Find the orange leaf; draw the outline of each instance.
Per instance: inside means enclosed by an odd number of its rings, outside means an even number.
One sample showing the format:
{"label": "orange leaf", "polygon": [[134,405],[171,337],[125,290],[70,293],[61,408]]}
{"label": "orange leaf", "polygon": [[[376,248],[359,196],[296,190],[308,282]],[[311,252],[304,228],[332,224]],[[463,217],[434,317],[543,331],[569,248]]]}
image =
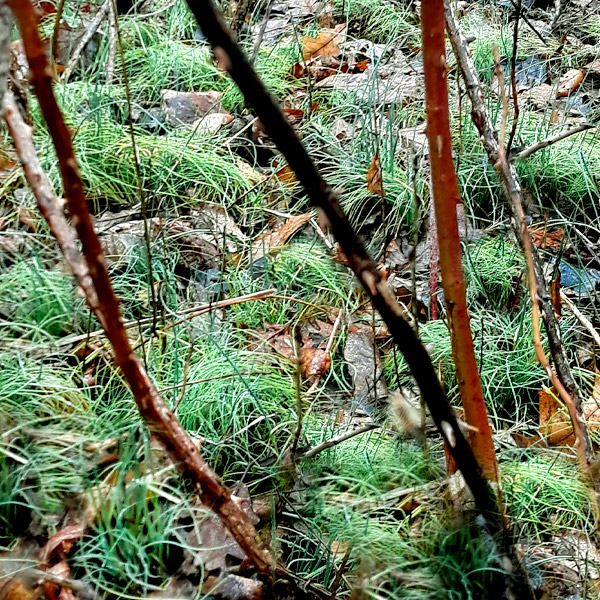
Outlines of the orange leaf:
{"label": "orange leaf", "polygon": [[557,399],[553,390],[541,390],[538,392],[539,398],[539,415],[540,433],[546,438],[548,445],[573,445],[574,441],[574,437],[569,416]]}
{"label": "orange leaf", "polygon": [[297,181],[296,175],[290,166],[287,165],[277,170],[275,174],[277,178],[284,183],[290,184]]}
{"label": "orange leaf", "polygon": [[583,80],[584,76],[584,72],[578,69],[571,69],[564,74],[560,79],[557,93],[557,97],[564,97],[568,96],[577,89]]}
{"label": "orange leaf", "polygon": [[382,174],[379,153],[378,151],[372,159],[370,166],[367,172],[367,186],[369,191],[382,197],[385,198],[385,192],[383,187]]}
{"label": "orange leaf", "polygon": [[544,249],[557,250],[560,246],[565,231],[561,228],[551,231],[547,231],[545,224],[537,224],[539,225],[534,225],[529,229],[532,236],[533,242],[539,248]]}
{"label": "orange leaf", "polygon": [[295,216],[290,218],[281,226],[272,231],[262,235],[253,242],[252,249],[251,261],[254,262],[261,258],[266,254],[275,249],[282,247],[305,223],[309,221],[312,215],[309,213]]}
{"label": "orange leaf", "polygon": [[304,111],[300,109],[284,108],[283,111],[287,118],[290,123],[295,124],[301,121],[304,115]]}
{"label": "orange leaf", "polygon": [[303,377],[307,378],[314,377],[319,377],[328,371],[331,365],[331,358],[329,352],[327,352],[318,348],[306,347],[301,348],[301,369]]}
{"label": "orange leaf", "polygon": [[307,61],[317,56],[335,56],[339,55],[340,51],[338,44],[342,39],[342,33],[346,27],[345,24],[341,24],[330,30],[322,30],[316,38],[307,36],[303,36],[303,59]]}

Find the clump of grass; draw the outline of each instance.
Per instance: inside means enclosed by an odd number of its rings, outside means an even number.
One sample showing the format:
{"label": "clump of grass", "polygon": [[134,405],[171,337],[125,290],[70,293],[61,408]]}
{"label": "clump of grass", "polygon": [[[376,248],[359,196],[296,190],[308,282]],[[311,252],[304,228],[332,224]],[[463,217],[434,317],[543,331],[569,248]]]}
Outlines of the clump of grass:
{"label": "clump of grass", "polygon": [[[222,106],[229,111],[241,108],[243,100],[241,93],[227,74],[219,69],[214,63],[211,50],[206,44],[186,43],[176,40],[162,40],[157,43],[143,47],[131,46],[126,49],[126,71],[134,95],[142,101],[157,103],[160,99],[160,90],[167,89],[185,92],[198,91],[219,91],[223,93]],[[292,79],[290,75],[291,68],[298,60],[298,50],[293,46],[260,51],[257,56],[255,66],[264,83],[276,97],[283,98],[292,87],[300,84]]]}
{"label": "clump of grass", "polygon": [[[185,428],[204,438],[203,452],[211,465],[228,481],[237,481],[244,474],[248,483],[254,485],[273,474],[273,467],[289,439],[296,421],[294,395],[293,364],[288,365],[275,355],[238,348],[235,338],[216,332],[204,332],[204,342],[195,342],[193,358],[188,368],[187,385],[184,396],[180,398],[180,387],[176,387],[172,397],[178,398],[177,415]],[[162,378],[171,386],[173,381],[182,384],[184,351],[172,346],[170,363],[163,357],[163,363],[168,370],[163,371]],[[179,363],[173,360],[177,352]],[[177,368],[178,376],[172,370]]]}
{"label": "clump of grass", "polygon": [[[503,313],[482,311],[470,320],[485,400],[492,417],[497,419],[510,418],[519,422],[529,417],[537,418],[537,393],[547,382],[546,375],[536,359],[532,341],[532,328],[530,312],[526,305],[519,313]],[[451,398],[458,399],[458,390],[452,356],[450,337],[446,324],[440,320],[420,325],[421,340],[430,348],[430,355]],[[410,386],[412,381],[401,356],[394,357],[390,354],[384,358],[384,372],[391,386]],[[561,319],[561,329],[565,349],[568,354],[574,352],[579,325],[573,318]],[[396,377],[396,363],[399,373]]]}
{"label": "clump of grass", "polygon": [[470,301],[477,300],[487,300],[493,307],[504,308],[510,296],[515,293],[515,286],[520,285],[518,279],[523,270],[524,266],[519,250],[502,236],[484,239],[468,247],[464,257],[465,274],[467,281],[467,295]]}
{"label": "clump of grass", "polygon": [[540,541],[543,536],[554,535],[560,531],[569,530],[592,533],[594,520],[589,494],[585,484],[578,476],[571,463],[559,456],[545,457],[540,454],[524,462],[502,461],[500,465],[503,494],[507,510],[522,536]]}
{"label": "clump of grass", "polygon": [[5,272],[0,274],[0,314],[4,320],[0,322],[0,328],[4,331],[4,335],[16,336],[37,341],[41,339],[55,337],[79,330],[85,319],[85,311],[82,300],[75,298],[75,287],[70,273],[46,269],[38,257],[30,260],[18,262]]}
{"label": "clump of grass", "polygon": [[[217,150],[210,148],[207,140],[194,139],[180,134],[154,136],[137,132],[135,139],[138,153],[143,188],[147,199],[151,200],[156,208],[164,209],[180,206],[182,201],[191,206],[199,200],[220,202],[244,193],[247,203],[257,202],[258,194],[251,190],[251,186],[234,159]],[[138,198],[138,189],[131,136],[111,119],[97,122],[88,121],[82,124],[74,139],[75,149],[90,200],[94,201],[97,211],[106,205],[115,206],[134,203]],[[40,138],[44,166],[58,188],[60,180],[58,170],[48,138]]]}
{"label": "clump of grass", "polygon": [[419,45],[420,33],[418,25],[411,15],[409,10],[400,3],[390,2],[379,2],[375,0],[350,0],[345,3],[346,13],[343,17],[354,26],[358,28],[358,37],[364,37],[376,43],[389,43],[401,37],[407,42],[415,46]]}
{"label": "clump of grass", "polygon": [[119,461],[110,473],[104,473],[98,483],[87,492],[88,511],[94,511],[96,515],[91,531],[84,536],[72,558],[72,564],[76,573],[80,573],[105,593],[119,596],[141,594],[159,590],[170,574],[178,568],[183,559],[183,550],[187,546],[179,520],[184,516],[193,523],[196,519],[188,504],[185,492],[169,482],[168,471],[153,455],[147,435],[139,442],[136,435],[128,435],[119,443]]}

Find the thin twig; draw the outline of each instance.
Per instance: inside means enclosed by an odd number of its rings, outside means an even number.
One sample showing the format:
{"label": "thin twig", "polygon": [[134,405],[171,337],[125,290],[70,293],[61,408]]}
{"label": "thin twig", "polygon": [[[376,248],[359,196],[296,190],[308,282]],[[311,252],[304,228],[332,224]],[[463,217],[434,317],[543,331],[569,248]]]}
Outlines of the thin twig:
{"label": "thin twig", "polygon": [[336,446],[354,437],[381,427],[380,425],[373,423],[369,423],[365,425],[352,430],[341,435],[330,439],[316,446],[307,450],[300,455],[300,458],[305,459],[309,459],[328,449]]}
{"label": "thin twig", "polygon": [[513,118],[511,130],[506,148],[506,153],[510,155],[510,151],[514,140],[518,123],[519,113],[519,108],[516,77],[516,67],[518,47],[518,40],[519,24],[522,7],[522,0],[516,0],[517,4],[515,21],[513,29],[513,41],[511,61],[511,81],[513,101]]}
{"label": "thin twig", "polygon": [[564,290],[560,289],[560,295],[561,299],[574,315],[588,331],[591,335],[597,347],[600,348],[600,335],[592,323],[576,306],[569,297],[565,294]]}
{"label": "thin twig", "polygon": [[77,65],[84,49],[98,29],[102,21],[108,13],[111,0],[105,0],[88,26],[76,47],[75,47],[63,74],[63,81],[66,83]]}
{"label": "thin twig", "polygon": [[587,131],[594,128],[595,125],[588,123],[582,123],[566,130],[560,133],[537,142],[521,150],[517,153],[513,153],[510,157],[511,161],[527,158],[537,151],[544,149],[564,139],[581,132]]}
{"label": "thin twig", "polygon": [[66,0],[59,0],[56,10],[51,43],[51,55],[52,59],[56,62],[58,57],[58,41],[61,21],[64,10]]}
{"label": "thin twig", "polygon": [[117,47],[117,29],[118,25],[117,20],[118,17],[113,3],[111,2],[109,13],[108,42],[108,55],[106,71],[106,84],[108,85],[112,84],[115,70],[115,63]]}

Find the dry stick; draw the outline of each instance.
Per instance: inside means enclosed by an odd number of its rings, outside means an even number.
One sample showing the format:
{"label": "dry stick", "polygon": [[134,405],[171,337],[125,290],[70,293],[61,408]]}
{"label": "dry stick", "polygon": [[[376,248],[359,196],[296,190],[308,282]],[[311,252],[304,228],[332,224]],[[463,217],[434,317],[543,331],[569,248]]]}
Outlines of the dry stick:
{"label": "dry stick", "polygon": [[[90,23],[81,39],[75,48],[65,69],[63,77],[63,81],[66,83],[77,64],[84,49],[98,29],[102,21],[108,12],[110,5],[110,0],[106,0],[99,9],[94,18]],[[15,3],[8,0],[8,4],[11,5]]]}
{"label": "dry stick", "polygon": [[188,0],[188,4],[205,36],[212,46],[218,62],[226,68],[242,92],[248,104],[254,109],[268,133],[282,153],[304,187],[312,203],[322,210],[352,269],[384,321],[406,360],[428,405],[433,419],[448,444],[480,511],[493,532],[504,532],[504,525],[500,516],[496,498],[459,426],[454,412],[442,388],[428,353],[404,317],[401,309],[373,259],[369,256],[364,245],[350,224],[341,208],[337,194],[324,180],[283,113],[235,42],[211,0]]}
{"label": "dry stick", "polygon": [[263,544],[248,516],[234,500],[217,475],[204,460],[198,449],[164,402],[132,349],[122,320],[118,301],[110,282],[99,240],[94,230],[73,149],[72,141],[55,98],[52,85],[52,70],[37,28],[38,20],[30,0],[7,0],[19,25],[32,77],[32,83],[57,154],[65,193],[73,225],[77,232],[88,267],[90,279],[98,298],[97,312],[113,347],[115,359],[131,389],[140,413],[197,487],[202,501],[216,513],[258,571],[269,576],[275,568],[273,556]]}
{"label": "dry stick", "polygon": [[498,481],[498,470],[494,446],[477,365],[466,299],[466,289],[462,265],[462,254],[458,225],[457,210],[461,204],[458,182],[453,162],[449,115],[447,78],[448,68],[445,58],[445,33],[443,0],[424,0],[421,13],[426,100],[427,130],[435,220],[442,225],[437,229],[440,269],[451,338],[453,358],[466,422],[473,429],[468,438],[474,453],[486,476],[493,481]]}
{"label": "dry stick", "polygon": [[306,459],[312,458],[323,451],[338,445],[343,442],[356,436],[382,427],[379,425],[374,423],[370,423],[330,439],[322,443],[309,449],[301,454],[301,458]]}
{"label": "dry stick", "polygon": [[528,158],[529,156],[538,151],[546,148],[557,142],[576,134],[596,127],[590,123],[582,123],[566,130],[558,134],[537,142],[518,152],[509,157],[511,161]]}
{"label": "dry stick", "polygon": [[60,26],[66,0],[59,0],[56,10],[51,43],[51,55],[52,59],[56,62],[58,57],[58,41]]}
{"label": "dry stick", "polygon": [[515,21],[513,31],[513,41],[511,61],[511,81],[513,101],[513,121],[505,153],[510,154],[518,123],[519,113],[519,107],[517,91],[516,74],[516,68],[518,45],[518,39],[519,23],[522,7],[522,0],[517,0],[516,13]]}
{"label": "dry stick", "polygon": [[114,77],[114,76],[117,47],[117,26],[118,28],[117,19],[117,14],[114,6],[111,1],[109,9],[109,30],[108,32],[109,36],[107,68],[106,69],[106,84],[111,85]]}
{"label": "dry stick", "polygon": [[[523,196],[515,168],[506,158],[505,154],[499,145],[492,122],[484,102],[482,87],[466,42],[459,28],[450,0],[444,0],[447,30],[472,106],[472,119],[480,134],[482,142],[490,162],[496,171],[503,191],[510,205],[513,215],[513,230],[523,250],[528,266],[530,292],[533,308],[534,342],[536,354],[552,383],[558,383],[557,389],[569,410],[572,422],[581,465],[593,455],[585,424],[581,415],[581,402],[578,389],[562,347],[562,338],[540,261],[530,236],[523,207]],[[551,352],[557,373],[555,375],[543,351],[540,338],[538,317],[540,313],[544,320]],[[585,469],[584,474],[590,471]]]}

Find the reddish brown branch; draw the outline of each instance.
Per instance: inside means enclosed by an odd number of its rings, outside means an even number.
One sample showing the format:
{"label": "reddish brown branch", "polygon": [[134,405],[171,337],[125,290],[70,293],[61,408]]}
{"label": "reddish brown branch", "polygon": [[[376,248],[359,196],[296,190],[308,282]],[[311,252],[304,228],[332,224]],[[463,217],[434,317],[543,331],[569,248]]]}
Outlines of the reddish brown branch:
{"label": "reddish brown branch", "polygon": [[513,213],[513,229],[527,261],[529,278],[530,293],[534,307],[534,332],[537,325],[537,314],[541,315],[545,325],[551,353],[556,370],[555,374],[543,351],[538,333],[534,342],[536,353],[549,378],[559,384],[558,390],[569,409],[577,445],[582,455],[588,459],[592,458],[592,448],[581,412],[581,401],[578,388],[563,350],[561,333],[554,311],[551,298],[540,261],[530,235],[525,216],[522,190],[513,164],[508,161],[504,149],[499,145],[495,130],[484,101],[483,90],[475,69],[467,44],[459,28],[450,0],[444,0],[447,30],[472,106],[472,119],[480,134],[482,143],[490,161],[497,174],[504,194]]}
{"label": "reddish brown branch", "polygon": [[457,217],[457,208],[461,202],[452,154],[452,143],[449,121],[447,75],[448,69],[445,58],[445,40],[444,9],[442,0],[423,0],[421,16],[423,39],[423,54],[425,77],[427,124],[433,198],[437,228],[440,268],[451,336],[454,363],[466,421],[472,428],[469,438],[474,453],[486,476],[495,482],[498,478],[496,456],[476,360],[466,300],[466,291],[462,263],[462,256]]}
{"label": "reddish brown branch", "polygon": [[199,451],[160,396],[131,347],[121,316],[119,304],[111,285],[99,240],[93,227],[69,132],[55,98],[52,86],[52,69],[39,35],[37,18],[30,0],[9,0],[8,4],[17,18],[32,76],[32,83],[56,150],[70,215],[80,241],[91,281],[97,297],[96,311],[114,350],[115,360],[130,387],[139,410],[151,429],[158,435],[176,461],[180,462],[182,467],[198,488],[202,501],[217,513],[227,528],[259,572],[269,576],[274,571],[274,558],[261,542],[248,516],[234,500],[228,490],[204,460]]}

